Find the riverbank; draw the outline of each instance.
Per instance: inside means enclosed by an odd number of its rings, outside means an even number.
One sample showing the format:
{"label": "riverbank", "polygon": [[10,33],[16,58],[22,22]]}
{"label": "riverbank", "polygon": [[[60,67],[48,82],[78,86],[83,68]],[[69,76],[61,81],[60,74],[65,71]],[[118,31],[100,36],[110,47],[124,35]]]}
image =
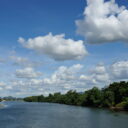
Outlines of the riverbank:
{"label": "riverbank", "polygon": [[80,106],[93,107],[108,108],[118,110],[123,110],[128,111],[128,82],[122,81],[120,82],[115,82],[109,85],[109,86],[102,89],[96,88],[98,87],[93,87],[93,88],[82,93],[77,92],[72,90],[68,91],[66,94],[62,94],[58,92],[59,93],[50,94],[47,96],[39,95],[41,96],[32,96],[24,98],[24,101],[31,102],[44,102],[55,103],[71,105]]}

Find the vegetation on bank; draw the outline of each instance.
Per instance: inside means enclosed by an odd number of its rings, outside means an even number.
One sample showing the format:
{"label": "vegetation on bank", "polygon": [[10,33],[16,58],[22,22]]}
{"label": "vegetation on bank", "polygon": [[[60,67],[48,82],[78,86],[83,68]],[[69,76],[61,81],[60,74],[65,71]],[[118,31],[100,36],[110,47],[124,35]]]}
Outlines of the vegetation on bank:
{"label": "vegetation on bank", "polygon": [[2,100],[7,101],[21,101],[22,99],[23,98],[18,98],[10,96],[5,97],[1,98]]}
{"label": "vegetation on bank", "polygon": [[24,99],[22,98],[18,98],[10,96],[6,96],[8,97],[0,97],[0,102],[3,101],[22,101]]}
{"label": "vegetation on bank", "polygon": [[100,107],[105,107],[120,110],[128,110],[128,82],[122,81],[120,82],[115,82],[109,85],[109,86],[102,89],[100,89],[96,87],[94,87],[91,89],[82,93],[78,93],[75,91],[71,90],[66,93],[67,94],[62,94],[58,92],[58,93],[51,94],[50,93],[48,97],[47,95],[46,97],[42,95],[38,96],[33,96],[24,98],[24,101],[31,102],[46,102],[57,103],[70,105],[83,106]]}

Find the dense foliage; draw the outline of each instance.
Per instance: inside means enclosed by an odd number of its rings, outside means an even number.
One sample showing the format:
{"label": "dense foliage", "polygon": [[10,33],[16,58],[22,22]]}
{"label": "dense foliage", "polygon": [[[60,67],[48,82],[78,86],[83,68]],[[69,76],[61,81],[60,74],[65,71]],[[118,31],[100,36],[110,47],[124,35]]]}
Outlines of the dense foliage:
{"label": "dense foliage", "polygon": [[102,89],[100,89],[96,87],[94,87],[91,89],[82,93],[78,93],[75,91],[71,90],[69,91],[65,94],[58,93],[50,94],[46,97],[42,95],[38,96],[33,96],[24,98],[24,101],[31,102],[48,102],[64,104],[71,105],[83,106],[100,107],[119,108],[128,109],[128,82],[121,81],[123,82],[115,82],[109,85],[109,86]]}

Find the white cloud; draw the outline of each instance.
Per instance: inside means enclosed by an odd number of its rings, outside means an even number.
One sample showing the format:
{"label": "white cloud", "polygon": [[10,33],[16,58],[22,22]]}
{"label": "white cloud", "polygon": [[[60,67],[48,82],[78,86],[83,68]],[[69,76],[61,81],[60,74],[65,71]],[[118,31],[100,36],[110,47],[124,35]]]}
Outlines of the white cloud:
{"label": "white cloud", "polygon": [[24,64],[28,63],[28,59],[23,57],[14,56],[10,56],[10,58],[14,63],[14,65],[26,65]]}
{"label": "white cloud", "polygon": [[22,66],[27,67],[36,67],[41,65],[41,62],[32,61],[25,57],[15,56],[10,56],[10,58],[12,61],[14,65]]}
{"label": "white cloud", "polygon": [[128,10],[123,6],[119,7],[118,4],[115,3],[115,0],[106,1],[104,0],[87,0],[87,7],[85,8],[84,15],[84,19],[81,20],[77,20],[76,22],[77,28],[78,26],[77,32],[85,37],[86,41],[90,43],[99,43],[110,42],[121,41],[128,42]]}
{"label": "white cloud", "polygon": [[38,77],[42,75],[42,73],[40,72],[35,71],[33,68],[29,67],[22,69],[17,69],[15,74],[16,76],[16,77],[20,78],[24,78],[29,79],[27,78],[31,79],[29,78],[34,78]]}
{"label": "white cloud", "polygon": [[[64,93],[68,91],[69,90],[76,90],[79,92],[81,92],[91,88],[95,86],[102,88],[104,86],[116,81],[120,81],[124,80],[128,81],[128,61],[119,61],[109,65],[101,64],[101,63],[93,67],[90,67],[90,69],[86,70],[83,65],[79,64],[77,64],[70,66],[62,66],[58,67],[55,71],[48,76],[46,77],[47,76],[40,77],[41,73],[36,71],[32,68],[30,68],[20,69],[16,71],[16,77],[21,78],[21,79],[14,78],[16,79],[8,83],[0,82],[0,88],[4,90],[9,94],[14,94],[18,96],[38,95],[42,94],[47,95],[50,93],[59,92]],[[3,95],[2,90],[0,90]],[[22,78],[26,78],[27,79],[22,79]]]}
{"label": "white cloud", "polygon": [[26,48],[33,50],[42,54],[44,54],[55,60],[61,60],[59,61],[65,60],[69,60],[80,59],[87,55],[89,53],[86,50],[82,40],[75,41],[72,39],[65,39],[65,35],[63,34],[53,36],[50,32],[49,34],[45,36],[41,36],[33,38],[33,39],[31,38],[27,40],[26,40],[23,38],[19,38],[19,40],[18,41]]}
{"label": "white cloud", "polygon": [[83,68],[83,66],[79,64],[77,64],[70,67],[62,66],[61,66],[52,74],[50,79],[45,79],[45,82],[47,82],[54,85],[55,84],[57,84],[61,86],[61,84],[64,84],[71,83],[71,80],[73,82],[77,81],[75,80],[76,78],[76,76],[79,71]]}
{"label": "white cloud", "polygon": [[3,87],[7,85],[3,82],[0,82],[0,86]]}
{"label": "white cloud", "polygon": [[[79,77],[77,77],[77,73],[80,72],[83,67],[82,65],[78,64],[74,65],[73,65],[69,67],[64,66],[60,66],[55,72],[52,73],[50,77],[48,77],[41,79],[36,78],[32,79],[22,80],[15,81],[11,84],[14,85],[15,85],[16,88],[18,88],[25,93],[26,92],[26,94],[29,94],[31,90],[31,95],[36,93],[38,94],[42,94],[46,95],[50,93],[58,92],[59,91],[63,93],[71,89],[76,89],[78,90],[82,87],[80,86],[84,87],[79,81]],[[27,92],[25,91],[27,90]]]}
{"label": "white cloud", "polygon": [[110,81],[109,75],[107,69],[106,71],[106,67],[102,64],[98,64],[97,67],[96,65],[94,69],[93,67],[90,71],[88,75],[87,74],[85,75],[81,75],[80,78],[81,80],[85,81],[85,83],[91,86],[91,85],[96,86],[103,86],[101,87],[105,86],[103,84],[109,83]]}
{"label": "white cloud", "polygon": [[96,85],[97,84],[96,80],[92,78],[94,77],[86,75],[81,75],[80,77],[80,81],[81,80],[87,84],[91,85],[89,86]]}
{"label": "white cloud", "polygon": [[91,73],[100,74],[104,74],[106,72],[106,68],[105,68],[104,64],[98,64],[96,67],[91,69],[90,71]]}
{"label": "white cloud", "polygon": [[[10,86],[6,83],[1,81],[0,84],[0,91],[5,90],[9,90],[12,89],[12,86]],[[5,91],[3,91],[3,92],[4,92]]]}
{"label": "white cloud", "polygon": [[126,80],[124,79],[128,80],[128,61],[121,61],[114,63],[110,66],[111,74],[112,78],[115,80]]}

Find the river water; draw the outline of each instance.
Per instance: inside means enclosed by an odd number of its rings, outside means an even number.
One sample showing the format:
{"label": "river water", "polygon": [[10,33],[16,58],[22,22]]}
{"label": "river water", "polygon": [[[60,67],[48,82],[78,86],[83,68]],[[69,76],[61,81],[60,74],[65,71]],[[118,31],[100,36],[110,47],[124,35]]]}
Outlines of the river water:
{"label": "river water", "polygon": [[5,107],[0,108],[0,128],[128,128],[128,113],[124,112],[113,112],[109,110],[91,108],[81,107],[72,106],[56,104],[46,103],[35,103],[17,102],[3,102],[4,106]]}

